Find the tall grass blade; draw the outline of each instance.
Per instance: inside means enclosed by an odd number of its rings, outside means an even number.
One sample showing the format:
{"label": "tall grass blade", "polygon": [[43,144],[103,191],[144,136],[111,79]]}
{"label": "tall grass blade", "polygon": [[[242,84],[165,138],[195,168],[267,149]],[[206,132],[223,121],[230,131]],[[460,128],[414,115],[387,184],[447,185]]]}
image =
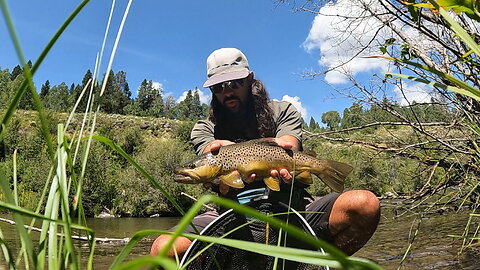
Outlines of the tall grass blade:
{"label": "tall grass blade", "polygon": [[475,99],[480,100],[480,90],[476,90],[475,88],[468,90],[456,87],[443,84],[438,82],[426,80],[426,79],[416,77],[408,75],[395,73],[386,72],[385,74],[394,76],[426,84],[436,87],[437,87],[470,97]]}
{"label": "tall grass blade", "polygon": [[152,266],[150,267],[157,266],[163,268],[161,269],[170,270],[176,270],[180,269],[177,265],[172,259],[148,256],[149,257],[143,257],[139,259],[133,260],[121,266],[114,268],[117,270],[121,270],[126,269],[124,270],[139,269],[145,269],[146,264]]}
{"label": "tall grass blade", "polygon": [[[22,217],[18,212],[13,212],[13,217],[16,223],[16,227],[20,237],[22,245],[22,249],[26,251],[30,262],[32,263],[33,267],[37,267],[37,259],[36,255],[34,251],[33,244],[24,226],[24,222]],[[15,205],[15,201],[11,192],[9,183],[5,173],[3,170],[0,170],[0,186],[3,192],[4,197],[7,202],[14,205],[18,208],[21,208]],[[28,261],[24,263],[29,263]]]}
{"label": "tall grass blade", "polygon": [[19,205],[18,202],[18,198],[17,181],[17,162],[16,164],[17,149],[15,149],[13,155],[13,191],[14,201],[17,206]]}
{"label": "tall grass blade", "polygon": [[202,241],[231,247],[253,252],[260,254],[303,263],[314,265],[319,265],[345,269],[358,269],[359,266],[365,269],[382,269],[381,267],[367,260],[363,259],[350,257],[345,260],[349,262],[350,266],[346,267],[342,266],[334,257],[328,254],[323,254],[317,251],[293,248],[281,246],[274,246],[248,241],[212,237],[189,234],[182,234],[182,236]]}
{"label": "tall grass blade", "polygon": [[452,30],[467,44],[474,53],[478,56],[480,55],[480,47],[470,35],[452,18],[444,8],[440,7],[436,0],[428,0],[439,12],[442,17],[448,22]]}
{"label": "tall grass blade", "polygon": [[[112,18],[116,0],[112,0],[112,3],[108,21],[106,27],[103,40],[102,45],[100,52],[100,56],[97,55],[98,62],[98,66],[97,63],[96,61],[96,63],[95,72],[97,68],[100,69],[106,42],[107,40],[108,35]],[[95,78],[97,77],[93,76],[94,79],[97,79]]]}
{"label": "tall grass blade", "polygon": [[112,51],[108,65],[107,70],[107,72],[104,79],[103,84],[101,88],[100,96],[103,96],[104,90],[105,90],[109,75],[117,49],[118,43],[120,39],[123,29],[129,10],[132,2],[132,0],[129,0],[120,25]]}
{"label": "tall grass blade", "polygon": [[8,265],[8,269],[12,270],[16,269],[13,257],[10,249],[7,244],[4,240],[5,239],[3,235],[1,228],[0,231],[0,244],[3,254],[4,258]]}
{"label": "tall grass blade", "polygon": [[[80,145],[83,135],[83,131],[87,122],[87,118],[90,114],[92,105],[94,101],[93,93],[96,80],[98,65],[99,64],[98,53],[95,62],[95,67],[93,76],[93,80],[91,85],[88,98],[80,131],[78,140],[77,141],[77,145],[75,150],[74,159],[73,163],[75,164],[75,162]],[[81,192],[83,184],[83,179],[86,168],[87,160],[89,152],[91,141],[91,137],[93,134],[94,128],[92,125],[90,137],[87,144],[85,145],[85,149],[82,160],[81,171],[79,178],[77,191],[73,205],[73,209],[76,210],[78,205],[80,205],[79,214],[79,220],[83,215],[83,211],[81,201]],[[88,118],[88,122],[90,122],[91,118]]]}
{"label": "tall grass blade", "polygon": [[[452,76],[435,69],[435,68],[424,65],[411,61],[400,59],[398,58],[382,56],[378,58],[383,58],[394,61],[400,62],[414,67],[419,68],[432,73],[438,76],[443,79],[447,80],[461,88],[462,88],[466,91],[471,92],[478,100],[480,97],[480,90],[476,88],[471,86],[467,83]],[[439,85],[435,85],[440,87],[441,84],[437,84]]]}
{"label": "tall grass blade", "polygon": [[[36,218],[41,220],[56,223],[60,225],[61,225],[65,224],[63,220],[56,219],[52,219],[44,215],[39,214],[26,209],[7,202],[1,201],[0,202],[0,209],[4,209],[13,212],[11,213],[16,213],[26,217]],[[89,235],[93,235],[94,234],[93,230],[85,226],[73,223],[69,225],[71,226],[71,228],[78,230],[83,231],[89,234]]]}
{"label": "tall grass blade", "polygon": [[58,126],[57,141],[58,139],[57,161],[57,178],[59,182],[59,187],[58,191],[60,196],[61,203],[61,207],[62,219],[64,222],[63,231],[65,235],[64,240],[65,240],[66,258],[70,258],[70,269],[77,269],[79,265],[78,266],[75,249],[73,245],[72,238],[71,229],[70,225],[72,222],[70,215],[69,198],[68,194],[69,194],[67,181],[67,150],[68,146],[65,140],[64,128],[62,124],[59,124]]}

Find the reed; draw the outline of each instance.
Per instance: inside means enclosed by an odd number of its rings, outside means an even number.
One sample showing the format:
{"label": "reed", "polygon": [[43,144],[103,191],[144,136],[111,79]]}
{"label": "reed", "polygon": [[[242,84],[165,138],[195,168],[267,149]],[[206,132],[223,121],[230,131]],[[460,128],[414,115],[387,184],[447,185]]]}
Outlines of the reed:
{"label": "reed", "polygon": [[[57,126],[56,144],[54,144],[47,129],[48,123],[44,115],[44,108],[35,90],[32,78],[49,52],[63,32],[90,0],[83,0],[66,20],[49,42],[30,70],[25,63],[22,50],[5,0],[0,0],[2,11],[26,78],[17,91],[15,96],[1,120],[0,129],[0,141],[2,140],[5,129],[15,112],[20,100],[27,90],[32,92],[35,108],[41,119],[42,132],[47,143],[51,166],[49,177],[45,180],[45,184],[35,212],[19,206],[16,185],[16,163],[14,166],[13,189],[5,171],[0,170],[0,187],[4,196],[0,203],[0,208],[11,213],[15,222],[16,229],[22,246],[14,254],[13,250],[5,240],[3,233],[0,229],[0,248],[9,269],[93,269],[95,252],[95,232],[87,227],[85,215],[82,204],[82,187],[85,168],[90,165],[87,161],[92,140],[101,142],[113,149],[137,169],[145,178],[147,182],[154,186],[184,215],[170,243],[157,257],[147,256],[124,262],[134,246],[143,238],[150,235],[169,232],[148,230],[135,233],[111,265],[111,269],[133,269],[150,266],[159,266],[165,269],[179,269],[176,262],[164,256],[176,237],[183,236],[200,240],[253,251],[262,254],[290,260],[347,269],[382,269],[375,264],[366,260],[349,257],[320,239],[308,235],[304,232],[273,217],[265,215],[248,207],[211,195],[202,196],[186,213],[159,182],[113,141],[107,138],[95,135],[96,118],[100,108],[95,102],[104,93],[105,83],[98,94],[94,92],[100,68],[111,19],[115,5],[113,1],[100,56],[96,58],[93,80],[86,85],[66,122]],[[307,243],[325,250],[327,254],[305,250],[259,244],[235,240],[184,234],[183,230],[199,212],[202,205],[212,202],[269,223],[272,226],[292,235],[300,237]],[[78,105],[81,99],[88,99],[80,130],[76,130],[73,135],[67,135],[67,130],[75,114]],[[107,70],[105,74],[109,74],[120,38],[132,1],[130,0],[124,13],[109,60]],[[73,241],[77,235],[86,237],[88,245],[88,258],[85,266],[80,260],[82,251]],[[32,218],[31,225],[39,221],[42,227],[38,245],[34,244],[31,227],[25,226],[24,217]],[[80,164],[80,171],[76,170],[76,164]]]}

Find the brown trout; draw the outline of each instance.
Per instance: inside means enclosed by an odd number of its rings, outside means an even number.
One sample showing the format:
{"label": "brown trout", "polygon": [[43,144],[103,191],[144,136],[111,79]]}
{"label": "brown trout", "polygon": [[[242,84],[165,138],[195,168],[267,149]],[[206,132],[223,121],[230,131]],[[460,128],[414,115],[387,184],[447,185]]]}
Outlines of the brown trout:
{"label": "brown trout", "polygon": [[316,158],[298,151],[286,150],[277,145],[274,140],[268,139],[259,139],[255,140],[223,146],[217,152],[209,152],[201,155],[196,158],[185,163],[175,170],[175,181],[183,183],[192,184],[203,183],[207,182],[218,183],[218,180],[223,182],[229,186],[236,188],[244,188],[244,183],[242,179],[247,179],[253,172],[258,177],[264,180],[266,186],[275,191],[280,190],[280,180],[271,176],[269,172],[273,169],[279,170],[283,168],[287,169],[296,180],[306,184],[312,184],[310,172],[319,178],[333,190],[340,193],[343,189],[345,177],[351,172],[352,167],[347,164],[330,160],[324,160]]}

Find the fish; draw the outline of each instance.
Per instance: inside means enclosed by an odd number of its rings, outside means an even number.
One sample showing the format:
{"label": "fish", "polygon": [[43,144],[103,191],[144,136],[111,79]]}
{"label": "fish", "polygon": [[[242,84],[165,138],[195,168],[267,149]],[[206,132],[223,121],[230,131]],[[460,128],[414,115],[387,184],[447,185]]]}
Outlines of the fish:
{"label": "fish", "polygon": [[353,167],[345,163],[324,159],[318,159],[303,152],[282,148],[271,138],[266,139],[264,138],[223,146],[218,150],[214,152],[207,152],[191,160],[186,162],[175,169],[175,174],[174,181],[181,183],[189,184],[210,183],[214,183],[218,184],[220,181],[231,187],[239,189],[244,188],[244,179],[246,179],[253,173],[259,178],[263,179],[266,186],[274,191],[280,191],[280,179],[271,176],[269,172],[273,169],[279,170],[284,168],[288,170],[295,179],[307,185],[314,183],[310,174],[314,174],[335,192],[341,192],[344,187],[344,181],[347,175],[352,171]]}

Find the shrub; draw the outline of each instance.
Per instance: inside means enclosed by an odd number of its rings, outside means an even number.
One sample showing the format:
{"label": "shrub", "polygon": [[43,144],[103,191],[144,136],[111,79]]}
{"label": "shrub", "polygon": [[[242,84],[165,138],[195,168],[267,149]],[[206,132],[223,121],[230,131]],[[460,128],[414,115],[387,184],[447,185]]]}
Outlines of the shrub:
{"label": "shrub", "polygon": [[[173,177],[173,170],[180,164],[194,156],[193,152],[185,143],[181,142],[177,139],[165,138],[151,138],[145,142],[144,147],[139,151],[135,157],[136,161],[152,175],[166,191],[174,197],[180,205],[184,207],[185,209],[193,204],[191,200],[181,195],[182,191],[198,197],[202,193],[202,188],[197,185],[187,185],[174,182]],[[168,214],[170,215],[175,213],[172,206],[163,195],[132,167],[128,167],[119,179],[117,186],[117,197],[115,201],[118,210],[122,215],[137,216],[146,216],[157,213]]]}

